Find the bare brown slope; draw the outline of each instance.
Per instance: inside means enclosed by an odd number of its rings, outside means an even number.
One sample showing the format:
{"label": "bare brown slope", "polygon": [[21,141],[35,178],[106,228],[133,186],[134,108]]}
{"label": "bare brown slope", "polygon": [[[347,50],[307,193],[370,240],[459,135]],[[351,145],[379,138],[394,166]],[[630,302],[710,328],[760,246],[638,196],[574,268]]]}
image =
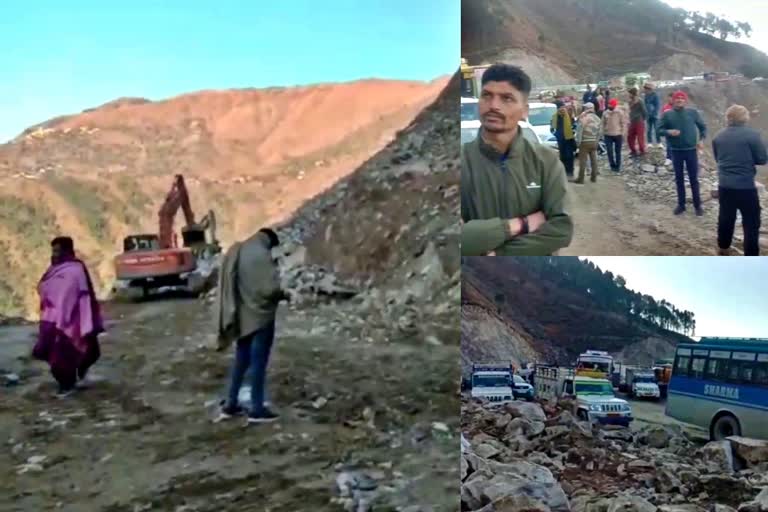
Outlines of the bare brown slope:
{"label": "bare brown slope", "polygon": [[0,244],[9,249],[0,253],[0,265],[9,270],[0,274],[0,314],[33,314],[35,309],[34,285],[47,258],[47,240],[58,232],[75,235],[80,252],[94,268],[95,278],[103,291],[112,283],[111,256],[119,249],[122,237],[131,232],[156,231],[156,212],[176,172],[187,175],[193,207],[199,217],[212,207],[219,216],[220,239],[227,244],[267,223],[283,220],[309,199],[328,189],[382,148],[425,107],[431,104],[447,83],[448,77],[425,83],[374,80],[296,88],[260,90],[205,91],[158,102],[126,97],[76,115],[59,117],[29,129],[9,144],[0,145]]}
{"label": "bare brown slope", "polygon": [[710,36],[672,28],[674,9],[658,0],[636,0],[629,2],[614,0],[521,0],[513,2],[494,0],[475,2],[464,0],[462,4],[462,55],[473,63],[501,59],[509,49],[520,49],[525,60],[543,60],[566,71],[575,81],[645,70],[673,55],[685,55],[712,69],[750,74],[761,68],[768,69],[768,56],[746,45],[723,41]]}

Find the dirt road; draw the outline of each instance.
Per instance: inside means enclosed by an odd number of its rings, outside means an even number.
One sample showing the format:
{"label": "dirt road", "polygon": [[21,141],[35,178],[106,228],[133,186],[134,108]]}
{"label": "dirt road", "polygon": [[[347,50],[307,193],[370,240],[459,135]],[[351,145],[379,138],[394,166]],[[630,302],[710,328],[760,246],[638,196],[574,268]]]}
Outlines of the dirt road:
{"label": "dirt road", "polygon": [[[0,389],[0,509],[5,511],[130,512],[149,510],[190,511],[322,511],[343,510],[334,502],[336,476],[345,469],[362,470],[378,482],[378,510],[456,510],[458,399],[456,392],[458,347],[437,345],[428,348],[402,340],[365,339],[364,324],[351,303],[312,305],[281,311],[268,389],[282,420],[270,426],[245,427],[242,419],[213,423],[215,404],[226,388],[232,353],[214,352],[209,308],[203,301],[159,301],[143,305],[112,305],[106,313],[116,321],[103,341],[103,357],[93,371],[103,381],[65,401],[52,398],[54,387],[46,367],[20,356],[31,341],[32,329],[0,330],[0,368],[18,370],[23,378],[19,386]],[[18,475],[20,466],[35,456],[45,457],[40,468]]]}
{"label": "dirt road", "polygon": [[632,430],[639,430],[644,426],[649,424],[666,425],[678,425],[682,427],[695,438],[707,441],[707,431],[678,421],[670,417],[665,414],[665,401],[657,401],[630,399],[625,395],[618,393],[616,395],[629,401],[632,408],[633,415],[636,419],[632,424]]}
{"label": "dirt road", "polygon": [[[714,178],[707,172],[702,170],[702,197],[705,214],[702,218],[694,215],[692,205],[684,215],[674,216],[672,212],[675,206],[674,192],[675,188],[674,173],[661,167],[657,173],[642,171],[640,167],[642,163],[632,164],[625,153],[623,161],[624,171],[619,175],[614,175],[607,167],[607,159],[603,157],[599,163],[601,173],[596,184],[588,181],[582,185],[568,183],[573,218],[575,227],[574,238],[570,246],[560,251],[560,255],[715,255],[717,251],[717,222],[718,208],[717,201],[711,199],[710,192],[711,186],[703,183]],[[741,224],[737,220],[734,247],[741,250]],[[762,252],[768,251],[768,232],[762,235]],[[768,182],[768,172],[762,170],[758,177],[759,181]],[[686,190],[690,202],[690,188]],[[761,199],[764,204],[766,199],[764,194]]]}

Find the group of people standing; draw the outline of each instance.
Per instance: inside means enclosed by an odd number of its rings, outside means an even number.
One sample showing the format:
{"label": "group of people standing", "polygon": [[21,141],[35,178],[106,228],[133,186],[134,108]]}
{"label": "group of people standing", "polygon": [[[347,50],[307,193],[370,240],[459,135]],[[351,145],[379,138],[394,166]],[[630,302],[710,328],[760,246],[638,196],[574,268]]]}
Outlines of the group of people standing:
{"label": "group of people standing", "polygon": [[[699,153],[707,136],[707,126],[698,110],[689,106],[687,92],[680,90],[669,93],[663,106],[652,83],[644,83],[642,98],[637,88],[629,88],[628,115],[617,108],[619,103],[616,98],[609,99],[605,111],[600,106],[605,96],[587,86],[582,112],[577,118],[573,117],[562,102],[556,102],[558,108],[551,121],[551,130],[556,136],[561,159],[568,177],[573,178],[574,154],[578,148],[579,158],[579,176],[571,181],[578,184],[583,184],[588,159],[592,169],[591,181],[596,182],[598,174],[596,146],[601,138],[605,142],[610,169],[620,173],[622,161],[621,153],[625,133],[632,158],[642,158],[646,153],[647,147],[665,141],[667,160],[672,161],[675,177],[677,204],[673,211],[674,215],[682,215],[686,210],[686,174],[690,186],[694,211],[697,216],[704,215],[699,180]],[[719,178],[718,254],[730,254],[737,211],[741,213],[744,235],[744,255],[757,255],[759,251],[760,206],[755,180],[756,166],[766,164],[766,148],[758,132],[746,126],[749,120],[749,111],[743,106],[733,105],[726,112],[727,127],[712,140],[713,154],[717,162]]]}

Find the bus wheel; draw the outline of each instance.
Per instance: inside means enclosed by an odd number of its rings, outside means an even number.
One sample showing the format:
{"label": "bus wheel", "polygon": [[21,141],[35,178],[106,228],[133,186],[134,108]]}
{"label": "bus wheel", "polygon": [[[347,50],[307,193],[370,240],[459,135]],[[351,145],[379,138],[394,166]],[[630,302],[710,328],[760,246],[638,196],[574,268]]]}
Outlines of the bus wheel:
{"label": "bus wheel", "polygon": [[716,441],[720,441],[732,436],[741,436],[741,430],[738,420],[730,414],[726,414],[715,419],[710,430],[710,439]]}

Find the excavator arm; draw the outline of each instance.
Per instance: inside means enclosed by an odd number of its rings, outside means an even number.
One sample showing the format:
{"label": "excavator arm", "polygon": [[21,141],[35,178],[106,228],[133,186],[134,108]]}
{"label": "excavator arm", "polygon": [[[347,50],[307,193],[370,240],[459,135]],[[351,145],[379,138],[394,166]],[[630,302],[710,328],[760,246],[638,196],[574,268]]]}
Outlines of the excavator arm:
{"label": "excavator arm", "polygon": [[194,216],[191,206],[188,193],[182,175],[176,175],[171,189],[167,195],[164,202],[159,211],[159,236],[160,248],[165,249],[173,247],[173,225],[175,216],[179,208],[182,208],[187,226],[191,226],[195,224]]}

